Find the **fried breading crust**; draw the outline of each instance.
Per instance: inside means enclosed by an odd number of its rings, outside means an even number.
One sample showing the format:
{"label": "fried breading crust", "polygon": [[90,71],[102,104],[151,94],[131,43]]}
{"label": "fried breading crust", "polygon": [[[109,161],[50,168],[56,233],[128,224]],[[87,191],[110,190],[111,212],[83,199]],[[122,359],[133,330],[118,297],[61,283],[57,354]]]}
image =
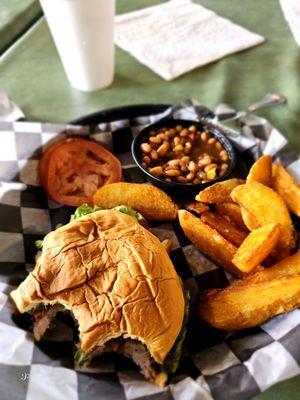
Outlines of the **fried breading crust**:
{"label": "fried breading crust", "polygon": [[270,281],[265,281],[253,283],[249,285],[233,286],[219,292],[210,292],[202,296],[200,300],[199,314],[202,319],[214,327],[220,329],[228,331],[244,329],[258,325],[279,314],[290,311],[300,306],[300,275],[291,275],[283,277],[277,278]]}
{"label": "fried breading crust", "polygon": [[247,232],[248,230],[243,220],[240,206],[239,205],[232,202],[226,202],[224,203],[217,203],[216,205],[216,209],[217,213],[231,221],[231,222],[235,224],[236,227],[242,231],[243,231]]}
{"label": "fried breading crust", "polygon": [[209,207],[207,204],[195,201],[194,202],[190,202],[182,205],[182,207],[191,212],[193,212],[199,215],[200,215],[206,211],[209,211]]}
{"label": "fried breading crust", "polygon": [[94,196],[94,204],[102,208],[109,209],[121,205],[129,206],[135,210],[140,212],[146,219],[153,220],[163,221],[176,220],[178,208],[169,196],[159,189],[151,185],[120,182],[111,184],[105,185],[98,190],[97,191]]}
{"label": "fried breading crust", "polygon": [[265,281],[269,281],[280,277],[292,275],[296,274],[300,274],[300,250],[298,252],[286,258],[275,264],[271,267],[267,268],[246,277],[241,280],[233,282],[233,285],[246,285],[250,283]]}
{"label": "fried breading crust", "polygon": [[269,224],[257,229],[253,230],[246,238],[237,250],[232,260],[235,266],[239,268],[242,271],[248,273],[261,263],[271,252],[275,246],[278,240],[280,232],[281,226],[280,224]]}
{"label": "fried breading crust", "polygon": [[228,202],[232,201],[230,195],[233,189],[240,185],[244,184],[246,182],[243,180],[234,178],[228,180],[219,182],[212,185],[206,188],[199,193],[196,197],[196,201],[207,203],[211,203]]}
{"label": "fried breading crust", "polygon": [[288,208],[291,212],[300,217],[300,187],[296,183],[294,179],[281,164],[274,163],[272,167],[272,186],[275,191],[282,197]]}
{"label": "fried breading crust", "polygon": [[216,328],[228,331],[244,329],[258,325],[279,314],[290,311],[300,306],[300,251],[295,254],[286,258],[272,267],[258,272],[243,279],[235,282],[226,288],[218,290],[214,289],[203,294],[200,298],[198,311],[200,317],[209,324]]}
{"label": "fried breading crust", "polygon": [[233,265],[232,260],[234,254],[237,248],[231,243],[223,237],[215,230],[187,211],[185,210],[179,210],[178,215],[180,224],[186,235],[200,251],[224,268],[235,275],[240,277],[244,275],[240,270]]}
{"label": "fried breading crust", "polygon": [[254,215],[249,212],[248,210],[243,207],[241,207],[241,212],[242,218],[246,227],[251,231],[255,229],[258,229],[260,226],[256,219]]}
{"label": "fried breading crust", "polygon": [[246,182],[248,183],[255,182],[259,182],[267,186],[271,186],[272,172],[272,157],[268,155],[264,155],[259,158],[252,166],[248,174]]}
{"label": "fried breading crust", "polygon": [[236,246],[240,246],[247,236],[246,232],[240,230],[234,225],[224,217],[217,213],[212,212],[209,211],[202,213],[201,218],[202,221],[214,229],[227,240]]}
{"label": "fried breading crust", "polygon": [[290,215],[286,206],[282,198],[272,189],[258,182],[253,182],[236,187],[231,194],[232,199],[246,209],[252,215],[253,215],[260,226],[264,226],[268,224],[277,223],[281,223],[281,230],[279,239],[274,252],[278,261],[291,254],[295,246],[295,241],[293,227]]}

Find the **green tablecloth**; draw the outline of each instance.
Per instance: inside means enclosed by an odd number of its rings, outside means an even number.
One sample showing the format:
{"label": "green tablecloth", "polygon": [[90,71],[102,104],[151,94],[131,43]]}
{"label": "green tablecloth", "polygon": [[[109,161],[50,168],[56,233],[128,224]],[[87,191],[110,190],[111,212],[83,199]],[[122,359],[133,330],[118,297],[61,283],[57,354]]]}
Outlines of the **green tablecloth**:
{"label": "green tablecloth", "polygon": [[[174,103],[186,98],[194,98],[211,108],[221,102],[226,102],[240,109],[244,108],[268,92],[276,92],[284,94],[288,99],[288,105],[266,110],[260,114],[270,119],[275,126],[286,135],[295,149],[300,153],[300,142],[299,138],[300,122],[300,52],[285,21],[278,0],[202,0],[197,2],[266,37],[266,43],[257,47],[229,57],[194,71],[171,82],[166,82],[119,48],[116,52],[116,68],[115,81],[110,88],[94,93],[84,93],[71,88],[65,75],[44,19],[40,20],[3,58],[0,67],[0,90],[5,90],[17,104],[21,106],[29,120],[38,120],[54,122],[66,122],[82,115],[105,108],[137,103]],[[279,384],[255,398],[266,400],[299,399],[300,376]],[[117,13],[125,12],[162,2],[157,0],[117,0]]]}
{"label": "green tablecloth", "polygon": [[[106,90],[88,94],[80,92],[70,87],[60,62],[45,21],[41,20],[33,31],[26,35],[16,48],[5,57],[0,68],[0,88],[8,92],[13,99],[23,108],[28,119],[63,122],[96,110],[130,103],[161,102],[173,103],[185,98],[194,98],[211,107],[223,100],[239,108],[245,107],[269,91],[279,92],[287,96],[289,101],[288,106],[262,112],[292,141],[295,147],[300,151],[300,142],[297,135],[300,125],[299,119],[300,109],[299,101],[300,95],[299,87],[300,73],[300,52],[285,21],[277,0],[244,0],[241,4],[241,0],[200,0],[201,4],[205,5],[249,29],[265,36],[267,40],[265,44],[232,56],[198,69],[171,82],[164,81],[128,54],[118,49],[116,53],[116,72],[114,84]],[[152,0],[117,0],[118,13],[161,2]]]}
{"label": "green tablecloth", "polygon": [[32,23],[34,21],[41,16],[42,12],[38,0],[0,0],[0,54],[22,34]]}

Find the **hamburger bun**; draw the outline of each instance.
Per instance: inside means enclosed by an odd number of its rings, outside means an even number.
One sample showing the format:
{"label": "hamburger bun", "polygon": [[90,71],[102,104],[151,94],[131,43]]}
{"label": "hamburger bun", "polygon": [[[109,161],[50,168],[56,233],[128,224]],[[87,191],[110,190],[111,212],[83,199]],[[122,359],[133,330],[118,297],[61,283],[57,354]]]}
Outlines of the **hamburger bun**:
{"label": "hamburger bun", "polygon": [[31,311],[40,305],[62,304],[71,311],[78,324],[81,350],[88,352],[96,346],[103,344],[111,339],[121,337],[135,339],[144,344],[157,364],[162,364],[175,342],[183,323],[185,303],[181,282],[164,247],[154,235],[140,225],[134,218],[115,210],[101,210],[80,218],[48,234],[44,239],[42,252],[34,269],[11,295],[20,313]]}

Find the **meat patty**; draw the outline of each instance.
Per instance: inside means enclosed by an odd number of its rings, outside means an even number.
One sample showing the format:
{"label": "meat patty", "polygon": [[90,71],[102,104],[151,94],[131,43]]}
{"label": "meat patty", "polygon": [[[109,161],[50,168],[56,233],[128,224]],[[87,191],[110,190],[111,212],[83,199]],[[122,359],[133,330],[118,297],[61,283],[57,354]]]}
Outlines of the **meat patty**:
{"label": "meat patty", "polygon": [[35,339],[38,341],[41,339],[49,327],[50,327],[51,323],[56,316],[58,312],[65,310],[64,306],[59,304],[55,304],[43,310],[34,312],[33,316],[34,320],[33,325],[33,331]]}
{"label": "meat patty", "polygon": [[138,341],[129,339],[126,339],[123,347],[122,352],[126,357],[130,358],[140,367],[142,372],[145,377],[151,381],[154,380],[158,372],[156,364],[152,358],[144,345]]}
{"label": "meat patty", "polygon": [[[140,341],[129,339],[125,339],[121,338],[111,339],[103,345],[95,347],[89,355],[90,360],[95,357],[107,352],[115,352],[133,360],[136,365],[140,367],[141,371],[145,377],[151,381],[153,381],[159,372],[158,366],[152,358],[144,345]],[[51,324],[57,313],[66,310],[64,306],[59,304],[56,304],[42,310],[38,310],[33,313],[34,322],[33,325],[33,331],[35,339],[38,341],[42,338]]]}
{"label": "meat patty", "polygon": [[155,377],[159,372],[158,366],[152,358],[144,345],[140,342],[136,340],[129,339],[117,338],[118,339],[113,339],[100,346],[97,346],[89,355],[91,359],[104,353],[109,352],[115,352],[133,360],[136,365],[140,367],[141,371],[145,377],[151,381],[155,379]]}

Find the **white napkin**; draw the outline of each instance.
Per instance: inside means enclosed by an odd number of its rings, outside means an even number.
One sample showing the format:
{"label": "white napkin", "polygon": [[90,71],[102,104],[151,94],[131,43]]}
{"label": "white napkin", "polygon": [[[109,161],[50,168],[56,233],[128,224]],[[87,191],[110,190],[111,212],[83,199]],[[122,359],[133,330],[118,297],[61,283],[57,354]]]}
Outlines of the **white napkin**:
{"label": "white napkin", "polygon": [[280,4],[282,8],[285,18],[287,21],[289,25],[295,39],[299,46],[300,44],[300,0],[280,0]]}
{"label": "white napkin", "polygon": [[166,80],[171,80],[197,67],[205,65],[228,55],[262,43],[264,38],[241,27],[205,8],[188,0],[172,0],[160,5],[147,8],[122,15],[116,16],[115,42],[120,47],[129,52],[140,61]]}

